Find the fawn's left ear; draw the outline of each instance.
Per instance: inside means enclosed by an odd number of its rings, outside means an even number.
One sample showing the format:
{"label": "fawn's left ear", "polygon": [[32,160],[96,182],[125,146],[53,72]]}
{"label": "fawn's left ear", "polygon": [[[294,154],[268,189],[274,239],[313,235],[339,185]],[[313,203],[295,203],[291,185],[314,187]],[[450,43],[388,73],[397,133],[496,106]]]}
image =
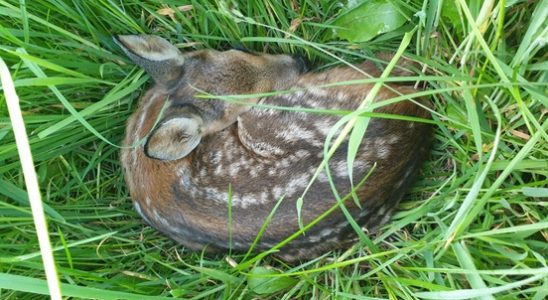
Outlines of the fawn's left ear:
{"label": "fawn's left ear", "polygon": [[177,116],[164,120],[152,131],[145,144],[144,151],[148,157],[166,161],[170,161],[180,159],[188,155],[197,147],[201,140],[203,122],[201,117],[194,115]]}
{"label": "fawn's left ear", "polygon": [[184,62],[184,56],[177,48],[163,38],[151,35],[117,35],[112,38],[124,51],[129,58],[144,69],[155,81],[156,83],[164,86],[170,88],[177,84],[184,72],[183,66]]}

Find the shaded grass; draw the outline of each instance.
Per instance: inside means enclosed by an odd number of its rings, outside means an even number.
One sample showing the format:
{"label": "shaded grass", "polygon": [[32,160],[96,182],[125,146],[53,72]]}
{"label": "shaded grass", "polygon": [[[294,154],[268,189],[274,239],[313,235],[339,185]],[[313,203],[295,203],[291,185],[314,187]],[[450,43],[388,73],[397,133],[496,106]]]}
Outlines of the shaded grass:
{"label": "shaded grass", "polygon": [[[471,25],[488,1],[393,1],[419,14],[409,17],[408,25],[366,43],[354,44],[332,38],[329,23],[344,10],[334,1],[249,1],[245,2],[185,1],[193,9],[179,12],[180,1],[124,1],[124,5],[111,1],[0,1],[0,54],[11,68],[23,110],[44,201],[59,274],[67,296],[112,298],[115,291],[140,295],[172,296],[197,299],[223,298],[246,299],[257,295],[256,278],[285,288],[265,292],[262,297],[291,299],[296,298],[405,299],[450,297],[455,294],[423,294],[430,292],[452,292],[465,298],[475,292],[479,298],[492,298],[485,288],[499,288],[496,299],[543,299],[548,294],[547,281],[548,226],[546,194],[548,163],[546,107],[546,51],[539,42],[543,34],[546,39],[546,1],[506,1],[507,6],[493,6],[476,32]],[[148,32],[165,36],[183,49],[227,48],[240,43],[252,50],[307,55],[318,67],[342,63],[336,57],[351,63],[370,58],[375,51],[396,51],[404,33],[417,26],[418,30],[406,54],[425,65],[440,79],[428,79],[433,105],[436,143],[419,179],[391,223],[372,239],[379,252],[357,245],[346,251],[331,253],[303,265],[290,266],[269,256],[247,265],[241,255],[212,257],[187,251],[143,224],[134,212],[125,187],[118,160],[118,149],[127,119],[145,86],[146,77],[123,57],[110,38],[112,34]],[[0,298],[32,298],[45,289],[44,276],[36,238],[5,102],[0,100],[0,276]],[[161,7],[172,7],[173,16],[160,14]],[[260,267],[270,267],[268,274],[257,275]]]}

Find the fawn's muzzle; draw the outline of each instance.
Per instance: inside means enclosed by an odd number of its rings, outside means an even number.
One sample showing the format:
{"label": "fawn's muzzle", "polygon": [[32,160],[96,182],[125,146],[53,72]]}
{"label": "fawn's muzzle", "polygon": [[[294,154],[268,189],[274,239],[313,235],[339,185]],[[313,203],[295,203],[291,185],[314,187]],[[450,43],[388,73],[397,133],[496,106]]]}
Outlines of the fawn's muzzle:
{"label": "fawn's muzzle", "polygon": [[306,72],[310,71],[310,63],[307,58],[304,57],[300,55],[292,55],[293,60],[296,62],[297,67],[300,74],[306,73]]}

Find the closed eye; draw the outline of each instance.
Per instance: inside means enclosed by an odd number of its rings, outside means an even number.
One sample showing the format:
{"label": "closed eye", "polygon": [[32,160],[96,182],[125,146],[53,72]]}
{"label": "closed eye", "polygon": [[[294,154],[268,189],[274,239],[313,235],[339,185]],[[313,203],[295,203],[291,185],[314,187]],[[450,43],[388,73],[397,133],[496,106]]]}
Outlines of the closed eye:
{"label": "closed eye", "polygon": [[185,143],[190,137],[190,135],[183,131],[179,131],[175,133],[174,139],[181,143]]}

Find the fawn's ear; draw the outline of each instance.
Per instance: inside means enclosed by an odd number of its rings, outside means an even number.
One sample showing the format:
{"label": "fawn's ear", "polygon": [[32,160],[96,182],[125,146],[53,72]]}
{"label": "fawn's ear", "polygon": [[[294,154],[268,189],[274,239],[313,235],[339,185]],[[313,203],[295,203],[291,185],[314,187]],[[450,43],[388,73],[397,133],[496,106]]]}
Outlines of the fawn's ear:
{"label": "fawn's ear", "polygon": [[164,86],[168,88],[172,87],[178,83],[183,73],[184,56],[177,48],[164,39],[153,35],[117,35],[112,38],[124,51],[131,60],[140,66],[154,79],[156,83]]}
{"label": "fawn's ear", "polygon": [[152,158],[169,161],[180,159],[186,156],[197,147],[201,139],[202,131],[202,119],[196,115],[191,117],[174,117],[161,122],[152,132],[148,138],[144,147],[144,151],[146,155]]}

